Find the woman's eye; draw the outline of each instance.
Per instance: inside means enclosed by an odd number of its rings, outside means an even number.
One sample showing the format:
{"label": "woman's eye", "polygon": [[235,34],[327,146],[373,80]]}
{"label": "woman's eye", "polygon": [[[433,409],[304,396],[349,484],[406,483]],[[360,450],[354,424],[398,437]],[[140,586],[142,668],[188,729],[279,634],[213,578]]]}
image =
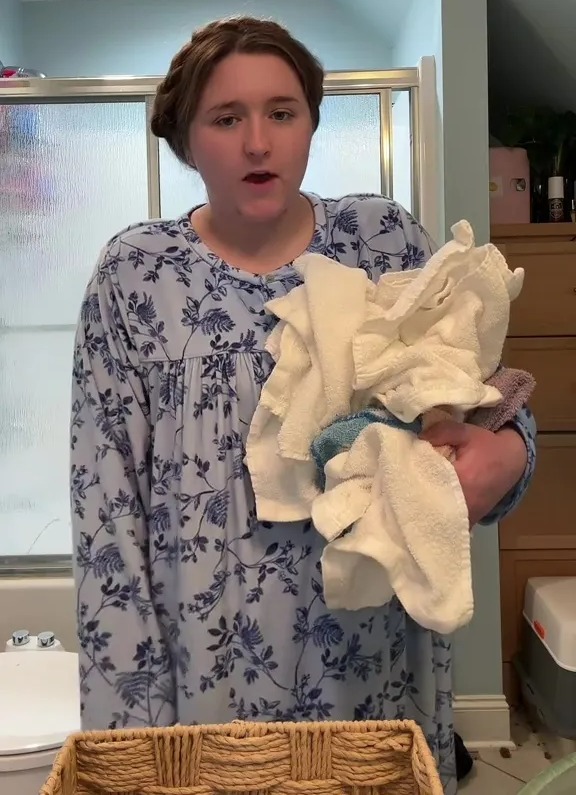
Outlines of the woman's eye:
{"label": "woman's eye", "polygon": [[290,112],[282,110],[278,110],[273,113],[272,116],[276,121],[285,121],[292,117],[292,115]]}
{"label": "woman's eye", "polygon": [[223,117],[217,120],[216,125],[224,127],[233,127],[238,120],[236,117],[230,116],[226,116],[228,117]]}

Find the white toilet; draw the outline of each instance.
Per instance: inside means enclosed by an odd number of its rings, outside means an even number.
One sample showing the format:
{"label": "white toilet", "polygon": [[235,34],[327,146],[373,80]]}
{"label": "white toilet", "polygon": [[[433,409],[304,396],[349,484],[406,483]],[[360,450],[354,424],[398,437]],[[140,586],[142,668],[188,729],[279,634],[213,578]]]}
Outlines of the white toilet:
{"label": "white toilet", "polygon": [[80,729],[80,698],[77,654],[45,648],[39,649],[27,643],[26,650],[10,648],[10,653],[0,652],[0,795],[37,795],[48,776],[57,753],[67,737]]}

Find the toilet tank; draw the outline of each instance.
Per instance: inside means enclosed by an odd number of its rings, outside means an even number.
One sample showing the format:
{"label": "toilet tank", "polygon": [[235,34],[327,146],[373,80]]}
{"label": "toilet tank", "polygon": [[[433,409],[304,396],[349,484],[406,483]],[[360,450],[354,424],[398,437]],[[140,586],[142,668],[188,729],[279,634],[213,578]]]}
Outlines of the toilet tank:
{"label": "toilet tank", "polygon": [[78,662],[78,654],[59,651],[28,651],[23,653],[0,653],[0,795],[36,795],[48,777],[56,755],[68,736],[80,730],[80,696]]}

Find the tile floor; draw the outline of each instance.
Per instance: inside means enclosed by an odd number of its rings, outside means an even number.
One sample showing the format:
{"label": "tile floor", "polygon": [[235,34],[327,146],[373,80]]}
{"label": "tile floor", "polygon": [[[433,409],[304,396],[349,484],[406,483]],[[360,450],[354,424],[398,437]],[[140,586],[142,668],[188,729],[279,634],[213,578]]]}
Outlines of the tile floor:
{"label": "tile floor", "polygon": [[468,795],[516,795],[524,785],[556,760],[569,753],[576,751],[576,742],[572,743],[559,739],[543,731],[535,730],[524,715],[520,713],[512,713],[511,728],[512,739],[517,747],[514,751],[494,749],[481,751],[475,754],[475,764],[472,772],[460,785],[459,791]]}

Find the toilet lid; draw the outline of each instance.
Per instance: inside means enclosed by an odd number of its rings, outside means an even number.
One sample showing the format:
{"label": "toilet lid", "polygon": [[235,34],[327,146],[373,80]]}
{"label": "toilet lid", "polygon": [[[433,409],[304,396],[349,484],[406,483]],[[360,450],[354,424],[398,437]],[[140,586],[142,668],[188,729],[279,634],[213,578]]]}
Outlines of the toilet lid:
{"label": "toilet lid", "polygon": [[42,651],[24,651],[22,652],[0,653],[0,756],[22,754],[57,748],[62,745],[67,737],[80,729],[80,700],[78,662],[78,655],[70,652]]}

